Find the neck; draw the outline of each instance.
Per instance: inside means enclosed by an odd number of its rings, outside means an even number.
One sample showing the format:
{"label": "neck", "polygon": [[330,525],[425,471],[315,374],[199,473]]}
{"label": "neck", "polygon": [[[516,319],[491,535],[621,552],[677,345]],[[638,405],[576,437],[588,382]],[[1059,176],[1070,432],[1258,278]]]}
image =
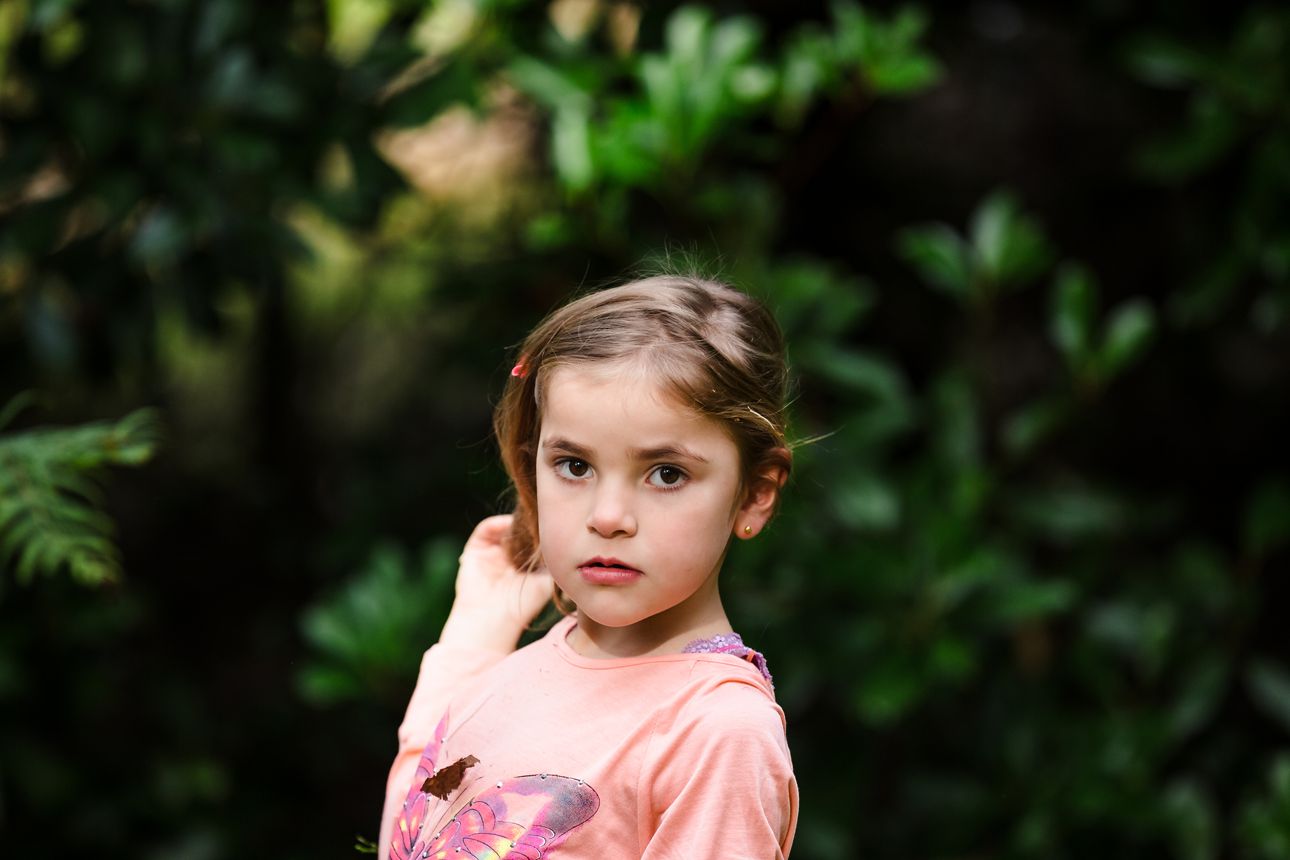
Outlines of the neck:
{"label": "neck", "polygon": [[693,640],[730,632],[732,628],[721,604],[718,600],[711,610],[698,617],[687,619],[682,623],[668,623],[673,620],[655,616],[633,625],[618,628],[602,625],[580,613],[576,613],[577,625],[566,640],[576,652],[583,656],[599,659],[624,658],[679,653]]}

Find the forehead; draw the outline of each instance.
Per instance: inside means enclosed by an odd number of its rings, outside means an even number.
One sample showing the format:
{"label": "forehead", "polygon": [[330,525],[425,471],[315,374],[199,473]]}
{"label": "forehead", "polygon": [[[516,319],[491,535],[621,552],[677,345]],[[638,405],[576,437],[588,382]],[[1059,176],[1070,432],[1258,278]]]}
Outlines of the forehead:
{"label": "forehead", "polygon": [[554,368],[543,386],[541,435],[544,439],[556,434],[577,441],[592,441],[591,437],[598,436],[609,442],[619,440],[630,446],[651,447],[683,438],[693,444],[728,445],[733,449],[733,443],[721,423],[684,404],[674,394],[644,371],[634,365],[584,366],[575,364]]}

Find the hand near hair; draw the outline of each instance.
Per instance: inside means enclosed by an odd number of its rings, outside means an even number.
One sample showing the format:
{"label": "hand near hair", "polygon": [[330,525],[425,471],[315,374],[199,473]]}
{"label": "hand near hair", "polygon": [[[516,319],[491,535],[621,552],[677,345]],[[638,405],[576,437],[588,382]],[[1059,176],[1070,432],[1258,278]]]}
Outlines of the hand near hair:
{"label": "hand near hair", "polygon": [[513,519],[510,514],[487,517],[475,527],[459,559],[454,603],[439,639],[440,643],[508,652],[514,649],[522,633],[552,597],[553,587],[550,575],[545,571],[522,573],[516,569],[504,544]]}

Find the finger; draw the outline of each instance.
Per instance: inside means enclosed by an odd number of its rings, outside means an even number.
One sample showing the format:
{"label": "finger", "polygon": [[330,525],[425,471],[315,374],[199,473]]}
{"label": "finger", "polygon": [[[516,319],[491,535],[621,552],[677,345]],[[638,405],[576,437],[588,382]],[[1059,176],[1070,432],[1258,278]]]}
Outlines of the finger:
{"label": "finger", "polygon": [[545,566],[542,566],[523,572],[524,576],[535,580],[546,581],[552,581],[551,575]]}
{"label": "finger", "polygon": [[530,622],[552,599],[554,591],[554,584],[549,574],[535,571],[524,575],[520,581],[519,597],[521,614],[525,616],[526,623]]}
{"label": "finger", "polygon": [[554,589],[554,581],[550,574],[544,569],[539,569],[522,574],[525,588],[532,589],[539,595],[545,595],[544,600],[550,599]]}
{"label": "finger", "polygon": [[509,514],[503,514],[489,517],[482,520],[477,524],[467,543],[497,544],[502,540],[511,528],[513,516]]}

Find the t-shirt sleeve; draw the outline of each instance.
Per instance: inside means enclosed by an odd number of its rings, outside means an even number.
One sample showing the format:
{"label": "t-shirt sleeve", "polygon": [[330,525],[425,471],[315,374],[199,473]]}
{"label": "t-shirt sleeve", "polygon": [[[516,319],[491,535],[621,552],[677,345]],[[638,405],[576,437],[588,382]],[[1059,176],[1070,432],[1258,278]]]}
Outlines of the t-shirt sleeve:
{"label": "t-shirt sleeve", "polygon": [[766,860],[788,856],[797,821],[798,791],[785,738],[782,712],[764,691],[750,684],[726,683],[696,702],[693,710],[656,738],[642,770],[642,779],[653,782],[641,786],[641,796],[652,798],[641,827],[642,860],[681,860],[685,858],[718,856],[732,860]]}
{"label": "t-shirt sleeve", "polygon": [[469,649],[435,644],[423,656],[416,685],[397,733],[398,750],[389,772],[378,840],[379,860],[385,860],[394,821],[408,791],[424,748],[431,740],[452,699],[480,674],[503,659],[507,654],[497,651]]}

